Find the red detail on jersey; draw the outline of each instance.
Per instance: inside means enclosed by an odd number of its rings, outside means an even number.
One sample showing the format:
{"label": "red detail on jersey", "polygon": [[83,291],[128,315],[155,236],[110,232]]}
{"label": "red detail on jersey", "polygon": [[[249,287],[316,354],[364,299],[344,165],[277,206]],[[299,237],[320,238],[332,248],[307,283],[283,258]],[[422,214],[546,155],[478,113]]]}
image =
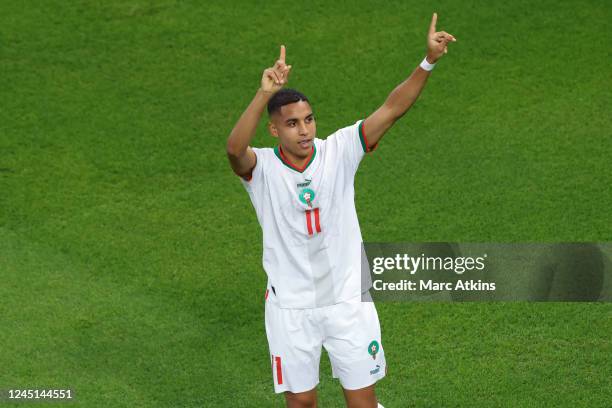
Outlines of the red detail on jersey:
{"label": "red detail on jersey", "polygon": [[378,146],[378,143],[377,143],[370,147],[367,140],[365,129],[365,120],[360,124],[361,126],[361,130],[364,141],[364,143],[366,147],[366,152],[371,152],[375,150]]}
{"label": "red detail on jersey", "polygon": [[311,210],[306,210],[305,212],[307,225],[308,235],[313,235],[313,230],[311,216]]}
{"label": "red detail on jersey", "polygon": [[269,295],[269,289],[266,289],[265,296],[265,300],[267,300]]}
{"label": "red detail on jersey", "polygon": [[282,161],[287,165],[295,170],[299,172],[303,172],[307,167],[310,163],[313,155],[315,151],[314,144],[309,155],[306,161],[302,167],[301,168],[291,162],[284,154],[282,149],[279,144],[279,151]]}
{"label": "red detail on jersey", "polygon": [[314,211],[315,226],[317,233],[320,233],[321,231],[320,223],[319,218],[319,208],[315,208]]}
{"label": "red detail on jersey", "polygon": [[278,356],[275,357],[276,367],[276,371],[277,383],[278,385],[282,385],[283,384],[282,373],[281,358]]}

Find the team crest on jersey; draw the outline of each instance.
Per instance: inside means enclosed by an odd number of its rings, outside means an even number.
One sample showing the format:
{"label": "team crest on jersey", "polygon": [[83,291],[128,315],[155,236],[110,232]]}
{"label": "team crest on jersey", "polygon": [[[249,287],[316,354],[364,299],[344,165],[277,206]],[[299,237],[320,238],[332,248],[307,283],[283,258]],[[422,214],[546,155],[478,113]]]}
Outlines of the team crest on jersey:
{"label": "team crest on jersey", "polygon": [[372,354],[373,359],[376,359],[376,355],[379,351],[379,343],[375,340],[374,340],[369,344],[368,348],[368,352],[371,356]]}
{"label": "team crest on jersey", "polygon": [[299,198],[302,203],[306,204],[310,207],[312,207],[312,202],[314,201],[315,197],[315,193],[312,189],[306,188],[305,188],[301,190],[299,194]]}

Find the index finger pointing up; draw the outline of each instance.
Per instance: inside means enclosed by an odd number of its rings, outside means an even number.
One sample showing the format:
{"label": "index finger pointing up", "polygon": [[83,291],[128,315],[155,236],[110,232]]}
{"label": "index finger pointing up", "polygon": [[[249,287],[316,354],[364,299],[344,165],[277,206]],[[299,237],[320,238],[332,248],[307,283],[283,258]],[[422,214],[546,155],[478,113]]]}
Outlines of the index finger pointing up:
{"label": "index finger pointing up", "polygon": [[435,33],[436,29],[437,17],[437,13],[434,12],[432,18],[429,29],[429,34],[432,35]]}
{"label": "index finger pointing up", "polygon": [[280,55],[279,59],[284,63],[285,62],[286,50],[284,45],[281,45],[280,50]]}

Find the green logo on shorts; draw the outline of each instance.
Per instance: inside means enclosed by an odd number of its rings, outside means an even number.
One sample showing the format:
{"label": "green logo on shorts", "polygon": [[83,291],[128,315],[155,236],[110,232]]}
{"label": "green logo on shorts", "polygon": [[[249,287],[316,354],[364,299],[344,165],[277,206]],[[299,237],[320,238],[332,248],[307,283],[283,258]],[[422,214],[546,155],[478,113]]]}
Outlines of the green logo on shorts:
{"label": "green logo on shorts", "polygon": [[380,346],[376,340],[374,340],[369,344],[368,348],[368,352],[371,356],[372,354],[373,359],[376,359],[376,355],[379,351]]}
{"label": "green logo on shorts", "polygon": [[306,204],[310,207],[312,207],[312,201],[314,201],[315,197],[315,193],[312,189],[306,188],[305,188],[299,193],[299,198],[302,203]]}

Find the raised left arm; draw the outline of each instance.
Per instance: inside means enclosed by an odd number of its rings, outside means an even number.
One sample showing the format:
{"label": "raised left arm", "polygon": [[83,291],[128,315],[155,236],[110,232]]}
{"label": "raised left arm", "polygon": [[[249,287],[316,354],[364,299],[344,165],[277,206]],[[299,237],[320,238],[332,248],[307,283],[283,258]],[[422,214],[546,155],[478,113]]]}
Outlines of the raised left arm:
{"label": "raised left arm", "polygon": [[[363,129],[368,145],[368,150],[375,146],[390,127],[407,112],[417,99],[425,85],[430,74],[430,72],[418,66],[411,74],[408,78],[399,85],[391,92],[382,106],[365,119]],[[447,43],[456,41],[454,36],[443,31],[436,32],[437,13],[433,13],[432,20],[429,28],[427,46],[428,50],[426,59],[429,64],[435,64],[442,55],[447,53]]]}

